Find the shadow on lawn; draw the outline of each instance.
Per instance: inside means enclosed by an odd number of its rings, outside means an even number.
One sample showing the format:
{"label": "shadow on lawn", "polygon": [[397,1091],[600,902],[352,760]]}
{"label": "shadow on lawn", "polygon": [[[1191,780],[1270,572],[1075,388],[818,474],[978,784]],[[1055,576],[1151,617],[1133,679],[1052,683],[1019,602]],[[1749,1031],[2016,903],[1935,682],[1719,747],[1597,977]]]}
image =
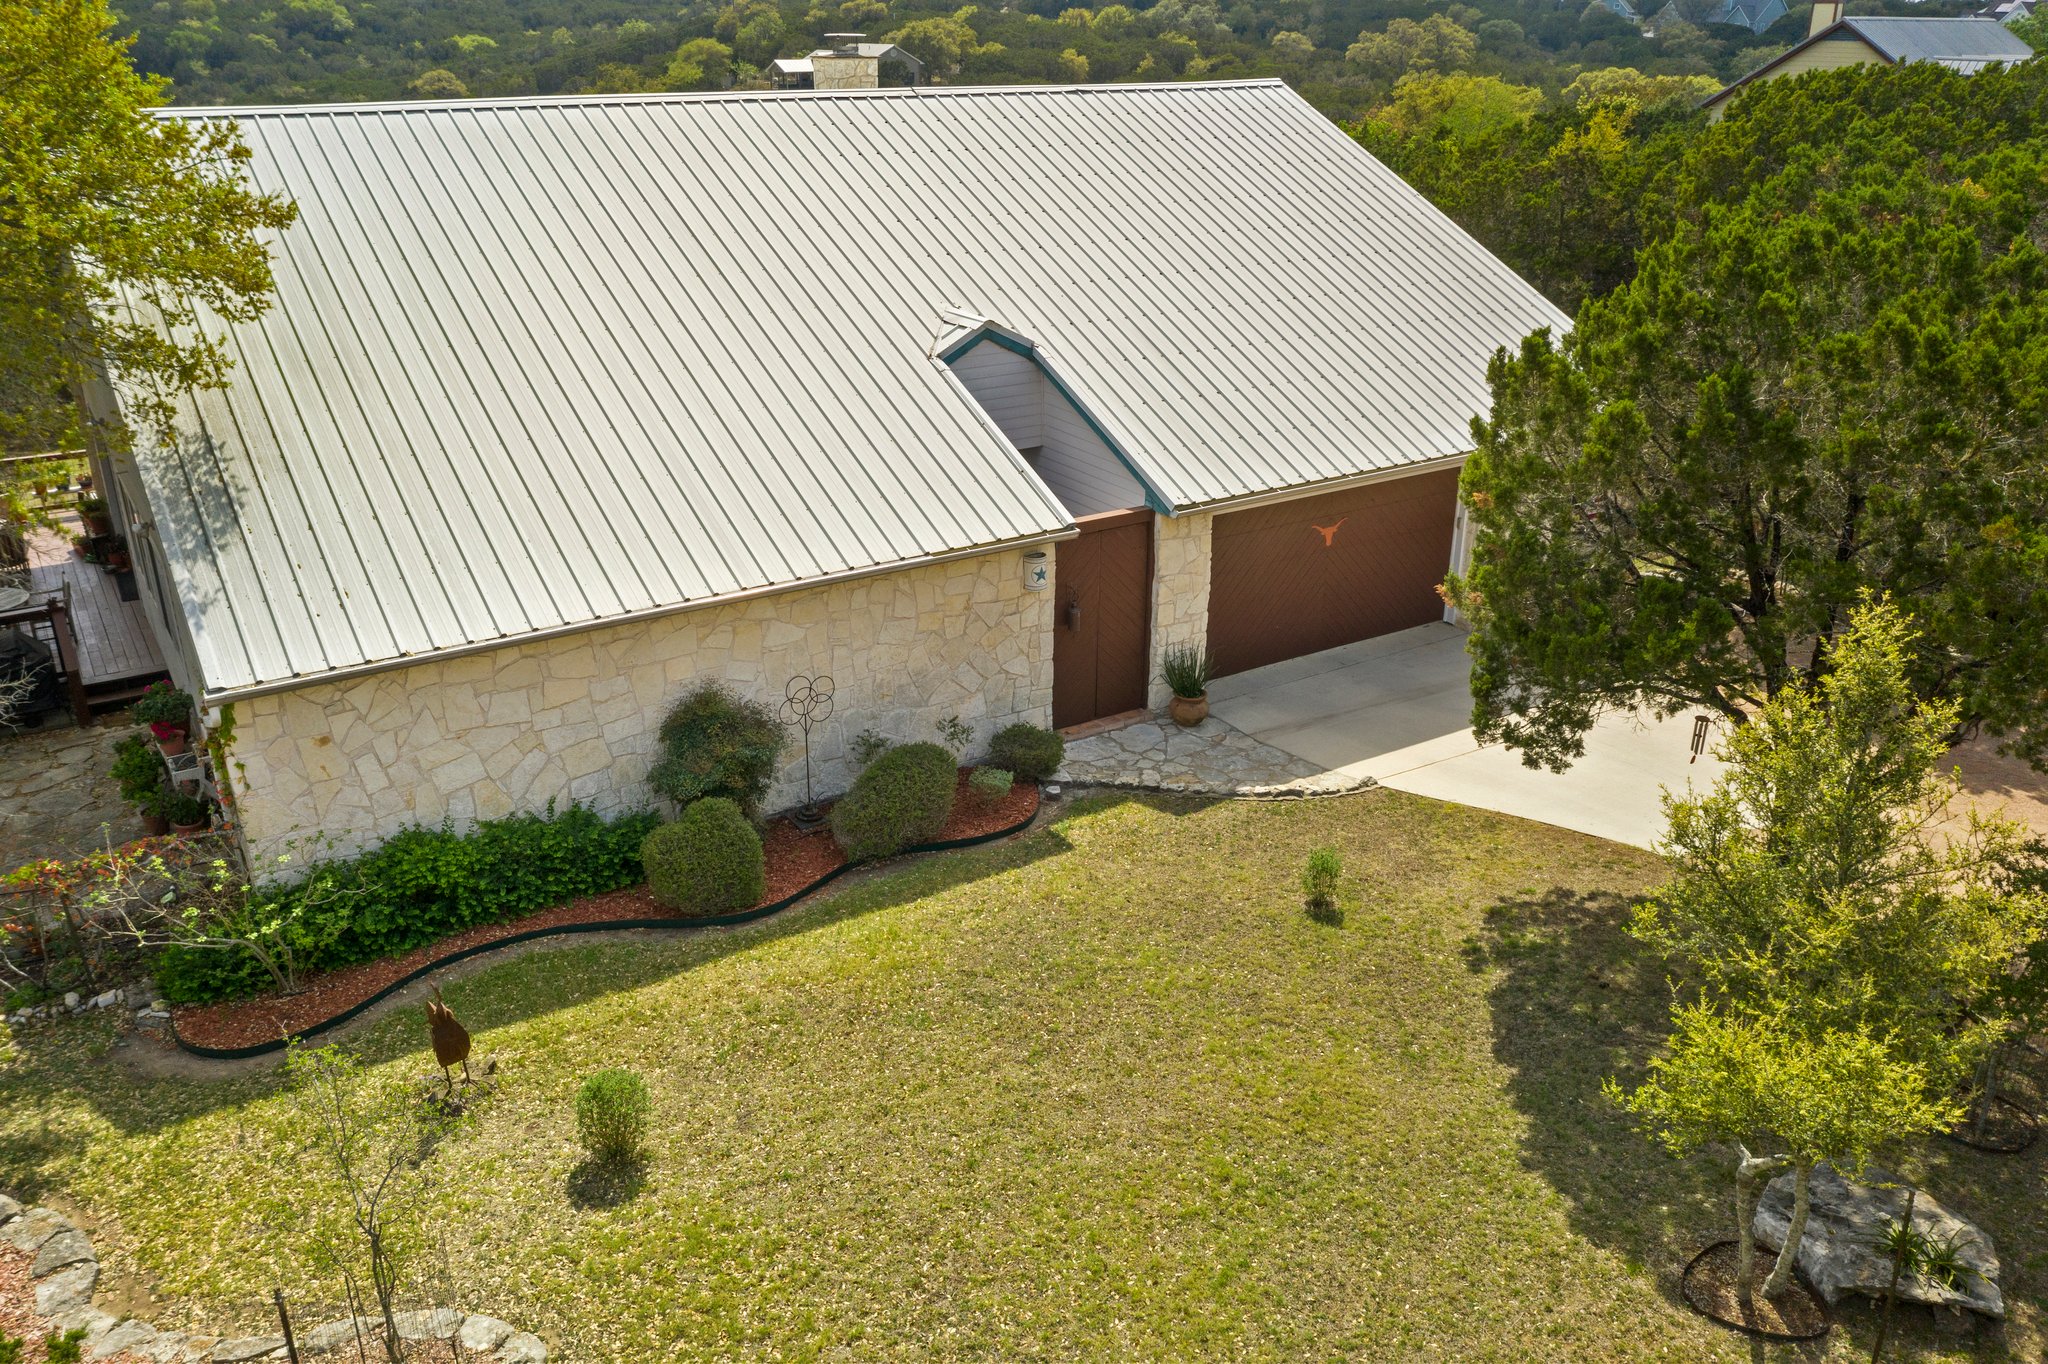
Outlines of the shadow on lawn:
{"label": "shadow on lawn", "polygon": [[[416,996],[441,983],[448,1004],[474,1035],[571,1008],[620,992],[639,989],[738,953],[751,952],[781,939],[882,911],[1065,853],[1073,846],[1054,822],[1006,842],[929,855],[853,873],[800,905],[749,925],[684,932],[633,930],[603,940],[573,934],[511,949],[507,956],[477,958],[473,973],[416,983],[390,1012],[318,1040],[336,1042],[371,1066],[426,1052],[428,1038]],[[258,1100],[283,1089],[282,1054],[252,1062],[196,1063],[180,1055],[164,1071],[144,1078],[112,1056],[111,1037],[85,1022],[15,1032],[13,1059],[0,1070],[0,1103],[33,1106],[43,1094],[64,1093],[85,1099],[99,1117],[127,1133],[160,1131],[222,1107]],[[31,1137],[0,1135],[0,1173],[22,1185],[35,1185],[53,1149]],[[595,975],[566,968],[593,953],[604,953],[604,971]],[[1120,796],[1080,806],[1089,811],[1126,798]],[[489,1038],[479,1036],[479,1056],[488,1051]],[[522,976],[506,989],[512,971]]]}
{"label": "shadow on lawn", "polygon": [[1721,1170],[1712,1158],[1677,1161],[1649,1142],[1601,1092],[1607,1078],[1634,1085],[1665,1032],[1669,999],[1660,962],[1625,932],[1634,900],[1611,892],[1579,892],[1557,886],[1539,895],[1502,901],[1487,910],[1484,927],[1463,948],[1470,970],[1499,973],[1489,993],[1495,1059],[1508,1069],[1508,1093],[1529,1122],[1522,1138],[1522,1161],[1566,1199],[1573,1230],[1588,1240],[1652,1271],[1666,1299],[1677,1302],[1677,1272],[1698,1248],[1726,1232]]}

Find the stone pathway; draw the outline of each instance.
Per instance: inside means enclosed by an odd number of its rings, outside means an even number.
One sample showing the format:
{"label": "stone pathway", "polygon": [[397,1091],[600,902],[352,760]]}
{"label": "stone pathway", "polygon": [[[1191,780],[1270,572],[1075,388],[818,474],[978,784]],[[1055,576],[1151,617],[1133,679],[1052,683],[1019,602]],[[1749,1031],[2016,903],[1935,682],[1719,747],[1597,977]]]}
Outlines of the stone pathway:
{"label": "stone pathway", "polygon": [[[100,1276],[97,1254],[88,1238],[64,1217],[45,1207],[29,1207],[0,1193],[0,1242],[31,1256],[35,1314],[58,1331],[84,1330],[84,1356],[90,1360],[149,1361],[153,1364],[252,1364],[287,1359],[287,1344],[280,1335],[223,1339],[161,1331],[138,1318],[122,1319],[91,1305]],[[541,1339],[499,1319],[442,1308],[397,1313],[394,1319],[403,1340],[421,1342],[460,1341],[465,1356],[484,1364],[545,1364],[549,1354]],[[359,1324],[347,1318],[300,1331],[296,1344],[299,1355],[310,1358],[354,1350]],[[360,1334],[368,1338],[380,1324],[364,1319]]]}
{"label": "stone pathway", "polygon": [[134,730],[119,719],[83,728],[49,719],[39,728],[16,731],[0,730],[0,873],[41,857],[76,856],[102,846],[101,825],[110,825],[117,842],[141,836],[140,822],[133,810],[123,805],[109,773],[116,741]]}
{"label": "stone pathway", "polygon": [[1370,777],[1352,777],[1329,772],[1261,741],[1212,716],[1189,730],[1161,717],[1151,717],[1068,741],[1063,766],[1054,779],[1074,785],[1151,789],[1190,794],[1276,798],[1333,795],[1367,789],[1375,784]]}

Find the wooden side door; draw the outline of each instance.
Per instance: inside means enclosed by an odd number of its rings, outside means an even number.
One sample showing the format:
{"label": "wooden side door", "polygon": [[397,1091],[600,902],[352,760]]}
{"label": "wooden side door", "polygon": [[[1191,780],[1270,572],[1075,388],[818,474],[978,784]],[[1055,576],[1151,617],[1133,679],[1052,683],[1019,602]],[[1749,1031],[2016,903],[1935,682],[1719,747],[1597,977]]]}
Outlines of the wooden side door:
{"label": "wooden side door", "polygon": [[1148,693],[1153,514],[1149,509],[1135,509],[1076,519],[1081,535],[1055,546],[1054,692],[1053,725],[1061,728],[1144,707]]}

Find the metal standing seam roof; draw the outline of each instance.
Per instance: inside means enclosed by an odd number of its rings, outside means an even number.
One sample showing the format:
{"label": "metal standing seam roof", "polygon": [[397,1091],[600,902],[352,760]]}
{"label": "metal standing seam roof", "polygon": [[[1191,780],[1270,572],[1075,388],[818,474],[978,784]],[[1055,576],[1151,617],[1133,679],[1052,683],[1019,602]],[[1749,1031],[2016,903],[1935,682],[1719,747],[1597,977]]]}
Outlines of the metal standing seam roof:
{"label": "metal standing seam roof", "polygon": [[1994,64],[2026,62],[2035,56],[2032,47],[1997,19],[1978,16],[1920,17],[1849,16],[1810,36],[1702,101],[1700,108],[1720,103],[1812,44],[1847,35],[1858,37],[1890,63],[1929,61],[1968,76]]}
{"label": "metal standing seam roof", "polygon": [[1566,317],[1279,81],[1179,85],[789,92],[160,111],[165,118],[234,115],[253,154],[246,174],[298,203],[301,220],[275,240],[276,306],[226,334],[234,381],[193,399],[180,443],[140,462],[211,697],[1061,534],[1071,519],[931,352],[949,309],[999,320],[1047,347],[1172,513],[1464,453],[1492,351]]}

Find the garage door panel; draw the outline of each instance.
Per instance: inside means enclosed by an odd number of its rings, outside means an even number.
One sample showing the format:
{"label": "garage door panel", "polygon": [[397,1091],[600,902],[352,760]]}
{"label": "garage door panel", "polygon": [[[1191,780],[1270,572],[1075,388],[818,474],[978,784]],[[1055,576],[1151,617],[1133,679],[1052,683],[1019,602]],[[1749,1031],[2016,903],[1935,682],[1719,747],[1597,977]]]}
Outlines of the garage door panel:
{"label": "garage door panel", "polygon": [[1447,572],[1456,512],[1457,471],[1443,470],[1217,516],[1213,530],[1209,642],[1220,676],[1441,619],[1443,607],[1436,589]]}

